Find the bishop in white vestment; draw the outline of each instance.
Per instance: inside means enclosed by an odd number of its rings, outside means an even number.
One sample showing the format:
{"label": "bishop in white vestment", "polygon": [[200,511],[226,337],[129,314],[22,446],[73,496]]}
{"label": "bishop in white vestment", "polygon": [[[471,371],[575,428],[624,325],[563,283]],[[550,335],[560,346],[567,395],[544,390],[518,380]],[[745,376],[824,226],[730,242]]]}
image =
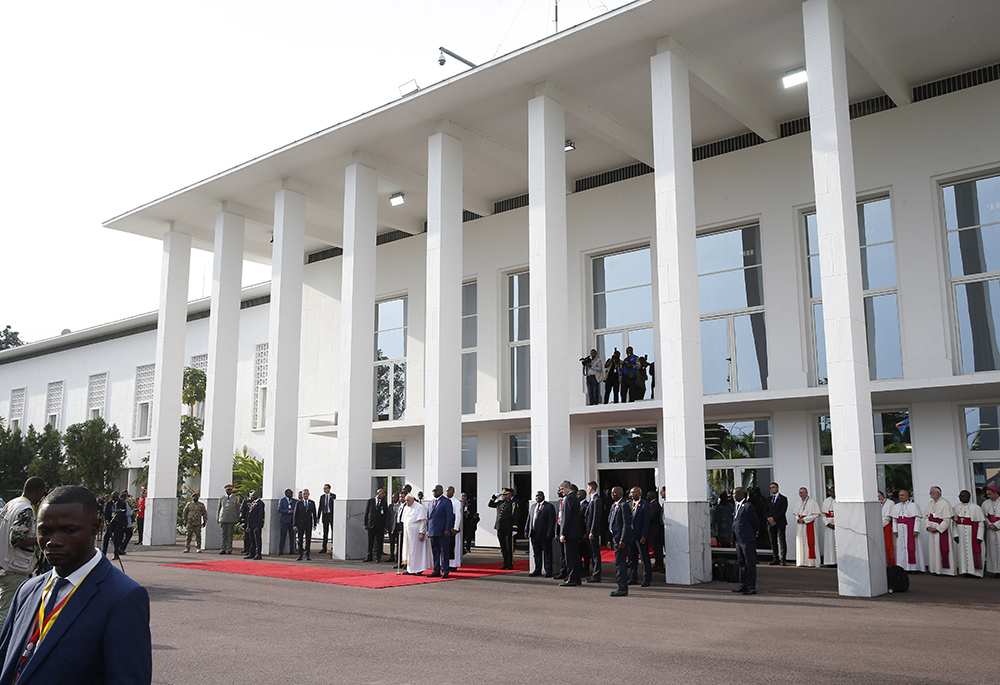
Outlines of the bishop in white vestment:
{"label": "bishop in white vestment", "polygon": [[982,510],[978,505],[971,503],[971,493],[967,490],[963,490],[959,495],[960,503],[954,507],[954,523],[952,536],[955,542],[955,564],[959,574],[983,577],[984,573],[983,562],[983,547],[985,528],[985,518]]}
{"label": "bishop in white vestment", "polygon": [[455,496],[455,487],[449,486],[446,491],[446,495],[451,502],[454,510],[455,521],[451,537],[452,543],[452,554],[449,565],[451,570],[455,570],[461,566],[461,561],[463,546],[463,525],[464,521],[463,510],[463,505],[460,498]]}
{"label": "bishop in white vestment", "polygon": [[431,567],[431,558],[430,543],[427,533],[427,511],[424,505],[416,501],[412,495],[407,495],[405,510],[403,514],[404,535],[402,552],[404,556],[403,561],[406,565],[408,574],[420,574]]}
{"label": "bishop in white vestment", "polygon": [[803,487],[799,489],[800,502],[795,510],[796,532],[796,566],[820,567],[821,559],[817,526],[817,520],[821,514],[820,506],[813,498],[809,497],[807,489]]}
{"label": "bishop in white vestment", "polygon": [[986,550],[985,571],[992,574],[996,577],[1000,577],[1000,489],[991,485],[986,488],[987,499],[982,505],[982,511],[986,520],[985,541]]}
{"label": "bishop in white vestment", "polygon": [[930,489],[929,495],[931,500],[925,512],[925,527],[929,535],[928,546],[928,571],[933,574],[955,576],[956,572],[954,558],[954,544],[950,528],[954,517],[954,510],[948,501],[941,496],[941,489],[935,486]]}
{"label": "bishop in white vestment", "polygon": [[826,498],[821,506],[821,516],[823,535],[823,565],[832,566],[837,564],[835,529],[835,489],[831,486],[829,496]]}
{"label": "bishop in white vestment", "polygon": [[901,489],[899,493],[900,501],[893,508],[892,515],[895,531],[895,564],[907,571],[923,572],[925,568],[923,549],[917,540],[922,528],[923,515],[918,505],[909,498],[909,491]]}
{"label": "bishop in white vestment", "polygon": [[894,541],[892,517],[892,510],[895,504],[891,499],[887,498],[883,492],[879,490],[878,498],[881,505],[881,509],[884,539],[887,565],[895,565]]}

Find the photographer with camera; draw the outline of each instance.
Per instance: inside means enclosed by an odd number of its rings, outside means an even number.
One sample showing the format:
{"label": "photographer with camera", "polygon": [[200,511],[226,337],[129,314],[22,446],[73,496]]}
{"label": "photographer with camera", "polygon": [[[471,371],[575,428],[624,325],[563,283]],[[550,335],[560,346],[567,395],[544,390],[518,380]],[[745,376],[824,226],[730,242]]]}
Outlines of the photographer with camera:
{"label": "photographer with camera", "polygon": [[614,397],[614,404],[619,402],[620,375],[621,369],[621,353],[616,347],[611,358],[609,358],[605,364],[605,375],[604,382],[605,386],[604,399],[604,404],[607,404],[613,391]]}
{"label": "photographer with camera", "polygon": [[586,378],[588,401],[588,405],[595,405],[600,404],[600,387],[599,385],[603,375],[604,363],[599,357],[596,349],[591,349],[589,356],[584,357],[579,360],[583,366],[583,372]]}

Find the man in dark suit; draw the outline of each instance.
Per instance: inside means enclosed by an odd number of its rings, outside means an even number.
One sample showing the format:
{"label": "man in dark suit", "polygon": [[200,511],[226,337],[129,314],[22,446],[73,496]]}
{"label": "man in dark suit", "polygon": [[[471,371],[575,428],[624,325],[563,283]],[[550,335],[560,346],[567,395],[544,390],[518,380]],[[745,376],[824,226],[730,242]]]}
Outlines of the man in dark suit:
{"label": "man in dark suit", "polygon": [[387,522],[388,508],[384,490],[379,488],[374,497],[368,500],[366,507],[364,527],[368,534],[368,542],[367,555],[363,562],[373,562],[373,557],[376,563],[381,561],[384,546],[383,541]]}
{"label": "man in dark suit", "polygon": [[302,560],[304,554],[306,560],[311,561],[311,542],[312,532],[318,524],[318,515],[315,502],[309,499],[309,489],[302,489],[302,499],[298,500],[294,512],[293,530],[297,533],[298,553],[297,560]]}
{"label": "man in dark suit", "polygon": [[283,554],[285,539],[288,538],[289,554],[294,553],[295,549],[294,522],[294,512],[298,499],[293,498],[293,491],[289,488],[284,491],[284,497],[279,500],[277,510],[279,517],[280,531],[278,556]]}
{"label": "man in dark suit", "polygon": [[563,549],[567,567],[567,576],[565,580],[560,586],[577,586],[581,584],[581,556],[579,552],[579,546],[583,532],[583,525],[580,513],[580,504],[578,498],[572,490],[572,485],[569,480],[561,482],[560,491],[562,495],[558,517],[558,523],[560,527],[560,541],[563,545]]}
{"label": "man in dark suit", "polygon": [[[94,549],[100,526],[99,510],[94,494],[81,486],[63,486],[54,489],[40,504],[37,527],[38,543],[54,569],[23,583],[16,593],[0,637],[0,683],[7,685],[17,679],[18,685],[88,685],[100,683],[150,684],[152,675],[149,599],[145,589],[114,567],[106,557]],[[44,639],[39,640],[36,625],[39,607],[43,607],[43,622],[47,627]]]}
{"label": "man in dark suit", "polygon": [[581,543],[579,546],[579,551],[581,555],[581,578],[585,575],[589,577],[590,573],[591,551],[588,537],[585,528],[585,524],[587,516],[588,503],[586,489],[580,489],[573,483],[573,493],[577,496],[580,506],[580,514],[584,529],[581,536]]}
{"label": "man in dark suit", "polygon": [[104,513],[106,524],[106,530],[103,541],[102,553],[107,554],[109,541],[112,543],[114,554],[113,559],[118,559],[120,554],[124,536],[125,523],[127,516],[127,503],[121,499],[118,492],[114,491],[105,506]]}
{"label": "man in dark suit", "polygon": [[331,488],[330,484],[324,484],[324,491],[319,500],[318,510],[323,526],[322,548],[319,553],[324,554],[328,552],[327,540],[329,533],[330,539],[330,547],[332,552],[332,529],[334,502],[336,498],[335,494],[331,493]]}
{"label": "man in dark suit", "polygon": [[245,535],[248,540],[247,552],[244,558],[262,560],[262,530],[265,523],[265,506],[256,491],[251,491],[244,521]]}
{"label": "man in dark suit", "polygon": [[390,549],[388,561],[392,563],[396,563],[397,546],[399,542],[401,523],[399,520],[400,509],[406,505],[401,500],[401,493],[394,493],[389,504],[387,509],[386,528],[389,540]]}
{"label": "man in dark suit", "polygon": [[736,487],[733,494],[736,506],[733,529],[739,567],[740,586],[732,592],[751,595],[757,594],[756,585],[756,541],[759,528],[759,523],[756,511],[753,506],[747,499],[747,494],[744,488]]}
{"label": "man in dark suit", "polygon": [[609,528],[611,535],[611,548],[615,554],[615,562],[617,589],[610,594],[614,597],[628,596],[628,575],[627,562],[630,550],[633,546],[631,513],[631,509],[623,500],[623,491],[621,487],[616,486],[611,491],[612,504],[609,516]]}
{"label": "man in dark suit", "polygon": [[444,496],[444,487],[438,483],[433,490],[434,500],[428,504],[427,533],[430,538],[433,563],[433,572],[427,577],[448,577],[450,569],[449,560],[449,547],[448,543],[454,529],[455,519],[454,506],[450,499]]}
{"label": "man in dark suit", "polygon": [[786,539],[787,515],[786,517],[788,503],[786,497],[779,492],[779,485],[773,481],[770,485],[771,496],[766,505],[767,524],[773,556],[770,565],[786,565],[787,548]]}
{"label": "man in dark suit", "polygon": [[646,493],[646,500],[648,504],[649,526],[649,542],[652,549],[653,560],[652,571],[657,572],[665,571],[664,562],[664,528],[662,518],[662,508],[656,490],[651,490]]}
{"label": "man in dark suit", "polygon": [[496,509],[496,519],[495,526],[503,558],[502,570],[513,570],[513,546],[514,538],[517,534],[517,522],[518,518],[517,503],[513,498],[513,491],[508,488],[503,488],[501,492],[493,495],[488,503],[488,507]]}
{"label": "man in dark suit", "polygon": [[592,573],[586,582],[590,583],[601,583],[601,548],[600,539],[603,527],[603,505],[602,500],[598,493],[598,484],[594,481],[587,483],[587,490],[590,497],[590,501],[587,507],[584,518],[584,528],[585,542],[590,548],[592,564]]}
{"label": "man in dark suit", "polygon": [[534,570],[528,575],[536,577],[542,575],[543,569],[546,578],[552,577],[552,546],[555,533],[555,510],[552,504],[547,502],[542,491],[537,491],[535,498],[535,503],[530,507],[527,523],[527,536],[531,543],[534,565]]}
{"label": "man in dark suit", "polygon": [[632,500],[630,504],[631,509],[630,513],[632,518],[633,538],[634,543],[630,550],[629,565],[630,577],[628,585],[634,585],[638,583],[638,563],[641,558],[643,569],[643,578],[640,587],[649,587],[651,583],[651,565],[648,548],[649,524],[648,506],[643,497],[641,488],[637,486],[632,489],[631,494]]}

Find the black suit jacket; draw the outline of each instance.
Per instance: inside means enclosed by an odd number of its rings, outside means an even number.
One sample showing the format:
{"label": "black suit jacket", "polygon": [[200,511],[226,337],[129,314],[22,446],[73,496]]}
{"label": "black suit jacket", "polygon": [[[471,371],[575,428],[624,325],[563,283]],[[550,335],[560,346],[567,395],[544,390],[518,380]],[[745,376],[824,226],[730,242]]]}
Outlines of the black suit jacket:
{"label": "black suit jacket", "polygon": [[[127,685],[150,684],[152,677],[152,668],[149,599],[146,589],[124,574],[103,557],[81,583],[23,671],[18,683],[33,684],[85,685],[99,683],[118,683]],[[48,574],[28,579],[16,592],[0,638],[0,683],[10,684],[32,627]]]}
{"label": "black suit jacket", "polygon": [[[529,513],[527,522],[528,534],[533,538],[550,538],[554,536],[556,519],[555,510],[552,504],[544,500],[541,504],[535,503]],[[533,518],[537,510],[537,521]]]}
{"label": "black suit jacket", "polygon": [[366,506],[365,519],[365,525],[370,530],[385,531],[387,519],[389,509],[386,498],[379,500],[373,497],[369,499]]}
{"label": "black suit jacket", "polygon": [[773,496],[768,497],[766,505],[766,514],[768,518],[773,518],[777,527],[787,527],[787,515],[786,517],[788,503],[787,498],[779,493],[775,502],[772,503]]}
{"label": "black suit jacket", "polygon": [[250,502],[247,506],[247,511],[244,523],[246,529],[251,530],[262,529],[265,522],[265,506],[263,501],[259,498]]}
{"label": "black suit jacket", "polygon": [[561,506],[562,514],[562,523],[560,531],[560,536],[568,539],[581,539],[583,531],[583,524],[580,512],[580,503],[575,494],[571,493],[563,497]]}
{"label": "black suit jacket", "polygon": [[733,526],[734,540],[738,543],[755,545],[759,526],[757,514],[755,509],[748,499],[744,499],[741,507],[737,503]]}
{"label": "black suit jacket", "polygon": [[[335,499],[335,495],[331,493],[328,495],[324,493],[319,498],[318,510],[323,520],[327,521],[332,518]],[[326,512],[326,504],[328,498],[329,500],[329,513]]]}
{"label": "black suit jacket", "polygon": [[604,508],[603,503],[599,495],[595,494],[588,505],[584,516],[585,526],[584,532],[586,536],[593,535],[595,539],[600,539],[602,529]]}
{"label": "black suit jacket", "polygon": [[298,528],[310,528],[314,526],[318,520],[316,505],[313,500],[307,500],[303,499],[297,501],[294,511],[293,525]]}

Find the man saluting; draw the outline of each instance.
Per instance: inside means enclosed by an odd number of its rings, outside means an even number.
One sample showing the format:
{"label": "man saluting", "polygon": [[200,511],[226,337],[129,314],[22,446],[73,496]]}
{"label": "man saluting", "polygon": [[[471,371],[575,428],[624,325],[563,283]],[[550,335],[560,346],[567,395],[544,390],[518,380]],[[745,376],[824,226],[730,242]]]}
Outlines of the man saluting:
{"label": "man saluting", "polygon": [[49,572],[26,581],[18,590],[0,637],[0,652],[3,656],[0,683],[80,685],[103,683],[151,683],[152,668],[148,594],[144,588],[115,568],[94,546],[100,523],[96,497],[88,489],[78,486],[63,486],[55,489],[42,501],[38,514],[38,543],[53,569]]}

